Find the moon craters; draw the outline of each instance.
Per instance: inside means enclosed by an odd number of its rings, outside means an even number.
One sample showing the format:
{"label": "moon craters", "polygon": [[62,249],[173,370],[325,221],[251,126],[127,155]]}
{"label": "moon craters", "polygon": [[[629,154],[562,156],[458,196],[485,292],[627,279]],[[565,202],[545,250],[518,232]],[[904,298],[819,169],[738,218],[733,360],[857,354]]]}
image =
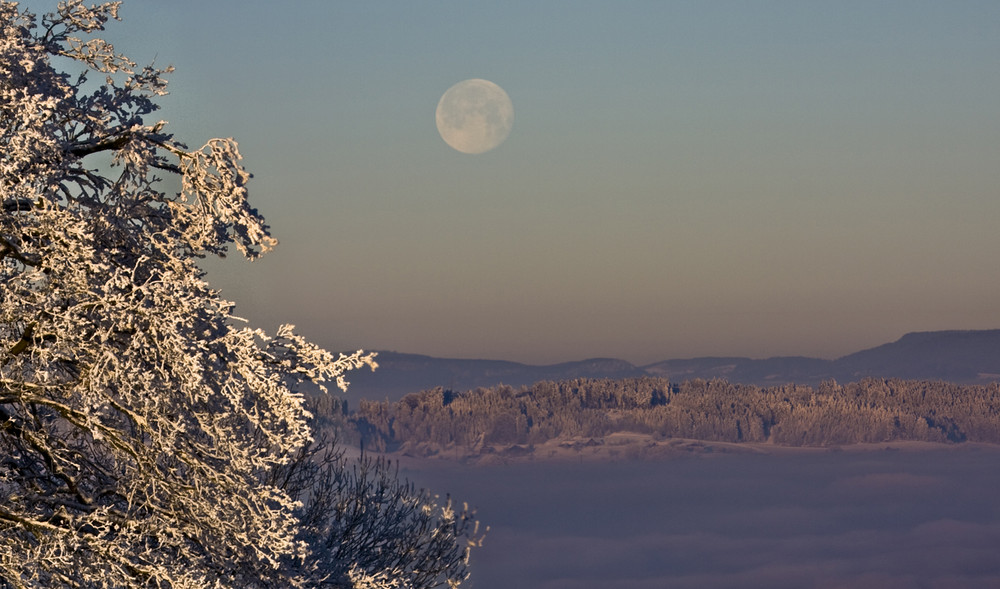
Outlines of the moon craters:
{"label": "moon craters", "polygon": [[486,152],[500,145],[508,136],[512,127],[514,115],[512,102],[506,92],[499,86],[492,82],[481,79],[470,79],[458,83],[447,90],[440,99],[436,112],[436,124],[442,139],[450,146],[461,153],[478,154]]}

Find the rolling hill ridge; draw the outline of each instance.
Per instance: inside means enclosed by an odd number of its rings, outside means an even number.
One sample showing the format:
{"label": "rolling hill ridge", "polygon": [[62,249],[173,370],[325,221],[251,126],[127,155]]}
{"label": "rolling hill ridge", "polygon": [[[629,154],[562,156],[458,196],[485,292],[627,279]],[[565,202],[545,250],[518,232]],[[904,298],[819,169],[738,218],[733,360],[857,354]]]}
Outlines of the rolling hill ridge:
{"label": "rolling hill ridge", "polygon": [[644,366],[636,366],[623,360],[598,358],[548,365],[532,365],[495,360],[446,359],[388,351],[378,351],[379,369],[373,373],[365,370],[350,373],[348,399],[397,400],[406,394],[440,386],[457,391],[503,384],[518,387],[545,380],[555,381],[576,378],[625,378],[643,376],[665,377],[675,381],[722,378],[730,382],[763,386],[790,383],[816,385],[825,380],[834,379],[841,382],[852,382],[867,377],[874,377],[948,381],[959,384],[979,384],[1000,380],[1000,329],[990,330],[956,330],[908,333],[896,341],[830,360],[796,356],[755,359],[740,357],[706,357],[667,360]]}

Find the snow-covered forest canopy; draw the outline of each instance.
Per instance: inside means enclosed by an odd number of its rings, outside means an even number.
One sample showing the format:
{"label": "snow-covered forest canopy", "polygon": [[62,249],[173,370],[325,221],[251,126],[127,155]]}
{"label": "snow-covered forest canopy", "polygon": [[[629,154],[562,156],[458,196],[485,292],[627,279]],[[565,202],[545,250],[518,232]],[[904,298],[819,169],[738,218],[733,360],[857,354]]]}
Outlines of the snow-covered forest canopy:
{"label": "snow-covered forest canopy", "polygon": [[[48,15],[34,15],[12,2],[0,1],[0,506],[0,587],[382,587],[455,586],[466,577],[468,550],[477,538],[473,516],[396,479],[388,463],[371,459],[348,460],[332,445],[314,441],[302,385],[346,387],[345,371],[375,364],[372,353],[332,354],[302,339],[287,324],[272,335],[246,325],[206,281],[197,260],[235,248],[251,261],[277,245],[264,220],[247,202],[248,174],[233,139],[211,139],[193,150],[170,134],[165,122],[151,118],[172,68],[140,67],[95,35],[118,16],[119,1],[89,6],[70,0]],[[180,192],[167,193],[162,179],[180,177]]]}
{"label": "snow-covered forest canopy", "polygon": [[677,383],[664,378],[642,377],[619,379],[576,379],[538,382],[520,390],[504,385],[459,392],[438,388],[408,395],[396,403],[363,401],[352,419],[365,446],[386,450],[400,450],[423,455],[456,448],[480,452],[517,445],[543,444],[551,440],[599,438],[618,432],[648,434],[658,440],[683,439],[737,443],[768,443],[774,445],[824,447],[855,444],[906,441],[945,443],[974,442],[1000,444],[1000,384],[960,385],[946,382],[867,378],[840,386],[834,379],[814,387],[793,384],[765,387],[714,380],[693,379]]}

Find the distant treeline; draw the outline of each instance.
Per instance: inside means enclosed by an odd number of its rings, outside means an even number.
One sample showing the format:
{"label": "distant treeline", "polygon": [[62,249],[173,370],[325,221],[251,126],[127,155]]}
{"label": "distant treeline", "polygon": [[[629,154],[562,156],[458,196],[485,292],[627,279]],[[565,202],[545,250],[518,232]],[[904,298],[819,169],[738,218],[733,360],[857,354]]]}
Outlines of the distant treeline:
{"label": "distant treeline", "polygon": [[599,437],[623,431],[651,434],[658,439],[681,438],[726,442],[766,442],[790,446],[826,446],[893,441],[961,442],[966,441],[1000,443],[1000,384],[959,385],[940,382],[870,379],[841,386],[832,380],[815,387],[796,385],[765,387],[697,379],[678,384],[661,378],[585,379],[540,383],[516,390],[503,385],[460,393],[440,388],[408,395],[396,403],[364,401],[350,418],[366,447],[389,452],[405,443],[473,448],[519,444],[539,444],[556,438]]}

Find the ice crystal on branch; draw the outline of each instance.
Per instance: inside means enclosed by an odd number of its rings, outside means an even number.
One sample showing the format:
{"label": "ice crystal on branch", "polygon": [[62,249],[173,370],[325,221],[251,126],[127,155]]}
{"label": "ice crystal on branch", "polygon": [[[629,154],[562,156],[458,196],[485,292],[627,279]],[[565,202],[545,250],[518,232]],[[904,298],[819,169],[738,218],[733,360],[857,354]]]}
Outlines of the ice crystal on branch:
{"label": "ice crystal on branch", "polygon": [[[272,473],[312,441],[298,384],[307,381],[345,386],[344,371],[375,362],[362,352],[334,357],[282,327],[274,337],[234,322],[231,305],[209,287],[195,261],[206,255],[224,255],[231,244],[251,260],[276,245],[263,219],[247,202],[247,179],[235,141],[215,138],[193,152],[166,132],[164,122],[146,123],[165,87],[168,69],[140,68],[105,41],[86,37],[117,17],[118,2],[87,6],[78,0],[61,1],[56,12],[40,17],[0,0],[0,354],[0,587],[168,587],[173,589],[255,585],[248,572],[263,567],[278,571],[288,559],[303,559],[309,550],[299,536],[296,496],[272,481]],[[160,186],[160,176],[179,175],[183,189],[168,195]],[[55,69],[53,57],[70,59],[82,72],[71,74]],[[94,154],[110,154],[111,168],[95,171]],[[89,91],[88,76],[102,77],[105,83]],[[303,585],[303,577],[287,576],[286,586]]]}

